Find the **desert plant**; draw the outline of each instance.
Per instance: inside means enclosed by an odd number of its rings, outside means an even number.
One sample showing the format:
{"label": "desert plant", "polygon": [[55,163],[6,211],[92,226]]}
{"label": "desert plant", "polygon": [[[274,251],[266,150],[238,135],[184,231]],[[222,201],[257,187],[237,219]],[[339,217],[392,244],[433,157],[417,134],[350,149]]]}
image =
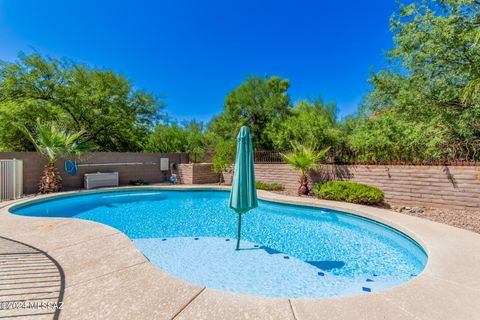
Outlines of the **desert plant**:
{"label": "desert plant", "polygon": [[286,162],[292,166],[296,170],[300,171],[300,185],[298,191],[298,195],[308,195],[310,191],[308,185],[309,179],[306,172],[317,169],[319,163],[326,155],[330,148],[325,149],[317,152],[314,148],[299,144],[292,144],[293,148],[292,152],[283,155]]}
{"label": "desert plant", "polygon": [[278,183],[268,183],[260,181],[256,181],[256,189],[258,190],[277,191],[284,190],[284,186],[282,184]]}
{"label": "desert plant", "polygon": [[329,181],[327,182],[315,184],[313,189],[315,196],[323,199],[348,202],[362,204],[366,204],[370,205],[379,204],[383,201],[384,195],[383,191],[375,187],[363,184],[344,181]]}
{"label": "desert plant", "polygon": [[35,149],[45,157],[47,162],[40,180],[39,191],[42,193],[58,192],[61,188],[61,178],[55,166],[55,162],[60,158],[70,156],[78,156],[82,153],[92,149],[90,145],[81,142],[80,140],[84,133],[83,131],[72,133],[67,131],[54,122],[43,123],[37,118],[36,126],[34,130],[30,131],[23,125],[16,125],[30,141],[34,145]]}

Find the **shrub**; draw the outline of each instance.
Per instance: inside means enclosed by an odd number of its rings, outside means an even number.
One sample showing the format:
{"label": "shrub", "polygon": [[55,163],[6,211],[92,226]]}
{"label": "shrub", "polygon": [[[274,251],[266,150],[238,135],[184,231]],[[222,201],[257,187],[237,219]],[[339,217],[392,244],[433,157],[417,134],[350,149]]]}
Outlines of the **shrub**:
{"label": "shrub", "polygon": [[283,190],[284,190],[284,186],[282,184],[278,183],[268,183],[260,181],[256,181],[256,188],[260,190],[274,191]]}
{"label": "shrub", "polygon": [[367,185],[352,182],[338,181],[330,181],[324,183],[314,184],[314,193],[318,198],[330,200],[350,202],[352,203],[373,205],[374,204],[378,204],[382,202],[385,194],[380,189]]}
{"label": "shrub", "polygon": [[217,144],[215,148],[215,154],[212,160],[213,164],[213,171],[220,174],[220,183],[224,182],[224,173],[231,172],[233,166],[235,161],[235,146],[234,142],[230,141],[224,141]]}
{"label": "shrub", "polygon": [[144,185],[148,185],[149,183],[142,180],[143,179],[140,179],[136,180],[130,180],[129,183],[131,185],[139,186]]}

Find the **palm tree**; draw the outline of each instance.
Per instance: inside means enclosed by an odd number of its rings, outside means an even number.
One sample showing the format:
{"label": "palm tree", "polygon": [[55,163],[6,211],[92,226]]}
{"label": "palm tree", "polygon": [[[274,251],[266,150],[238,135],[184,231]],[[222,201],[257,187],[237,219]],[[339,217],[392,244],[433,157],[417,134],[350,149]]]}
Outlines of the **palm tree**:
{"label": "palm tree", "polygon": [[300,186],[298,190],[298,195],[308,195],[310,191],[308,185],[309,179],[306,172],[317,169],[318,165],[322,158],[324,158],[330,148],[325,149],[321,151],[315,151],[315,149],[304,145],[298,144],[293,144],[293,150],[288,154],[283,155],[283,156],[287,163],[291,165],[295,169],[300,171]]}
{"label": "palm tree", "polygon": [[70,156],[78,156],[82,153],[92,149],[90,145],[81,142],[80,139],[85,132],[83,130],[75,133],[71,133],[60,127],[55,122],[42,123],[38,118],[34,132],[29,131],[24,125],[16,125],[33,144],[36,150],[44,156],[47,160],[47,164],[44,169],[42,176],[40,180],[39,191],[42,193],[58,192],[61,188],[61,178],[55,166],[55,162],[60,158]]}

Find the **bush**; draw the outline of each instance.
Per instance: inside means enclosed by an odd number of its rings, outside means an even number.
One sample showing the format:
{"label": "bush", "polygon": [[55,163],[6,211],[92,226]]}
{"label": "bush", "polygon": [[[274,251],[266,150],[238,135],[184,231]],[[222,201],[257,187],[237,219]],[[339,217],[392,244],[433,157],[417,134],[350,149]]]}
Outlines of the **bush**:
{"label": "bush", "polygon": [[142,179],[137,179],[139,180],[130,180],[129,183],[131,185],[140,186],[144,185],[148,185],[148,182],[143,181]]}
{"label": "bush", "polygon": [[352,182],[338,181],[331,181],[314,185],[314,193],[318,198],[330,200],[341,201],[360,204],[369,204],[367,205],[379,204],[383,201],[384,193],[380,189],[367,185]]}
{"label": "bush", "polygon": [[256,188],[260,190],[274,191],[283,190],[284,190],[284,186],[282,184],[278,183],[268,183],[260,181],[256,181]]}
{"label": "bush", "polygon": [[235,160],[235,143],[230,141],[224,141],[218,143],[215,148],[215,153],[212,160],[213,164],[213,171],[217,173],[221,173],[228,172],[234,164]]}
{"label": "bush", "polygon": [[231,141],[224,141],[218,143],[215,148],[215,152],[214,156],[212,160],[213,166],[213,171],[220,174],[219,184],[222,184],[225,180],[224,174],[232,171],[234,165],[235,159],[235,143]]}

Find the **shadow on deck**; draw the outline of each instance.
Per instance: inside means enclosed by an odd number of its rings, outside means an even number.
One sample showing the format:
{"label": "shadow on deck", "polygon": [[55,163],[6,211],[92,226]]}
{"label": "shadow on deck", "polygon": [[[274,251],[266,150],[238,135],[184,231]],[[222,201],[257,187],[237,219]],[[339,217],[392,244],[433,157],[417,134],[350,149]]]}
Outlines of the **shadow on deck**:
{"label": "shadow on deck", "polygon": [[58,262],[45,252],[27,244],[0,236],[0,319],[12,319],[25,318],[30,319],[45,318],[58,319],[60,315],[63,299],[65,287],[65,276],[61,267]]}

